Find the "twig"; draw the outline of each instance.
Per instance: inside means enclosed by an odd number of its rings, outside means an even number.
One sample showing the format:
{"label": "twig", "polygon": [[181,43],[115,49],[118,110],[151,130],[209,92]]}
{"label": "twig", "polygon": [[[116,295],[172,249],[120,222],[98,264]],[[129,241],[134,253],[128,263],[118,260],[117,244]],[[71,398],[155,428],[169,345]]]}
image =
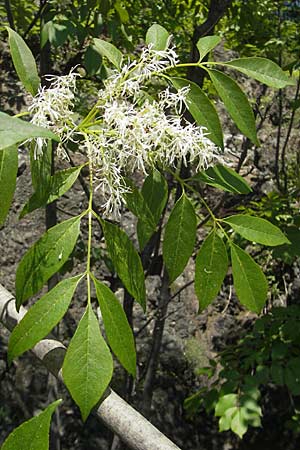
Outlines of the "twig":
{"label": "twig", "polygon": [[14,20],[11,8],[10,0],[5,0],[5,9],[7,14],[7,18],[11,29],[15,30],[15,27]]}
{"label": "twig", "polygon": [[31,30],[36,24],[39,18],[43,15],[44,10],[45,6],[46,8],[47,0],[45,0],[40,2],[40,5],[38,10],[34,16],[32,21],[29,25],[23,36],[24,39],[26,39],[28,35]]}

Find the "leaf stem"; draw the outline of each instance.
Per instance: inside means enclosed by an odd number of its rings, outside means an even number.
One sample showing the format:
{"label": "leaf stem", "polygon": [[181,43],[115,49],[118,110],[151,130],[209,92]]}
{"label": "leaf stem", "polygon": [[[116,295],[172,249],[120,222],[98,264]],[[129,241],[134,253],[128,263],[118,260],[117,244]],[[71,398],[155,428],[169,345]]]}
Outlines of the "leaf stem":
{"label": "leaf stem", "polygon": [[93,197],[93,170],[91,160],[89,163],[89,193],[90,191],[88,210],[88,242],[87,263],[86,269],[87,277],[87,285],[88,301],[88,305],[92,304],[91,303],[91,292],[90,267],[91,255],[92,233],[92,219],[93,211],[92,207]]}

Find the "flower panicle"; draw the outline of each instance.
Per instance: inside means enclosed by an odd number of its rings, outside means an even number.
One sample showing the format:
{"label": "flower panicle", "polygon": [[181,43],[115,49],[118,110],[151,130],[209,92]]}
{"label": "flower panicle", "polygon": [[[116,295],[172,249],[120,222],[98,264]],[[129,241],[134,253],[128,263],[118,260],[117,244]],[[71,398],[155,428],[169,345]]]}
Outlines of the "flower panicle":
{"label": "flower panicle", "polygon": [[[189,87],[186,86],[174,92],[168,87],[158,94],[156,98],[145,97],[141,101],[141,95],[149,78],[177,64],[178,58],[174,48],[158,51],[150,45],[143,50],[139,60],[125,64],[120,72],[116,72],[104,82],[104,88],[100,90],[96,109],[97,113],[96,119],[97,125],[94,130],[90,125],[88,131],[75,125],[71,118],[75,95],[77,74],[73,71],[68,76],[47,78],[51,84],[48,89],[42,88],[34,99],[30,109],[33,114],[33,123],[50,128],[60,136],[62,142],[74,138],[75,131],[83,136],[78,142],[79,151],[85,154],[93,168],[94,181],[103,198],[102,207],[104,214],[118,218],[130,189],[126,181],[127,176],[132,176],[136,170],[146,175],[155,167],[166,168],[176,168],[181,161],[184,165],[193,164],[197,170],[202,170],[215,163],[223,161],[219,150],[209,138],[206,128],[190,123],[182,116],[188,102]],[[36,140],[36,157],[43,149],[43,140]]]}
{"label": "flower panicle", "polygon": [[[44,86],[40,86],[37,95],[33,99],[28,111],[32,114],[32,123],[39,126],[51,129],[56,134],[60,137],[62,142],[74,132],[75,124],[72,118],[76,88],[76,80],[79,75],[72,69],[68,75],[61,76],[47,75],[45,78],[48,83],[50,83],[48,89]],[[36,159],[43,151],[46,141],[44,138],[37,138],[34,155]]]}

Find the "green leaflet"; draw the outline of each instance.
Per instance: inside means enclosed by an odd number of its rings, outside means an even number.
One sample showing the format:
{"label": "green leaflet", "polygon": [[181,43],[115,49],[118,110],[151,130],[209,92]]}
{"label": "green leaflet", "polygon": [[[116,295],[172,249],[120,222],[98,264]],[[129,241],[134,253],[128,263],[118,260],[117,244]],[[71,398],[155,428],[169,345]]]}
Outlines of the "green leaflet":
{"label": "green leaflet", "polygon": [[197,224],[195,212],[192,204],[185,194],[183,193],[172,210],[165,228],[165,231],[163,243],[163,258],[169,275],[170,283],[172,283],[183,271],[193,251],[196,237],[196,228]]}
{"label": "green leaflet", "polygon": [[146,41],[147,45],[153,44],[153,49],[159,51],[164,50],[167,48],[170,36],[167,30],[160,25],[158,24],[153,24],[148,30],[146,34]]}
{"label": "green leaflet", "polygon": [[16,180],[18,168],[18,150],[16,146],[12,146],[12,147],[0,150],[0,226],[3,225],[10,208],[15,190],[16,184]]}
{"label": "green leaflet", "polygon": [[56,140],[54,141],[59,141],[59,138],[53,133],[45,128],[39,127],[30,123],[17,118],[11,116],[0,111],[0,150],[10,147],[14,145],[22,142],[30,138],[41,137]]}
{"label": "green leaflet", "polygon": [[254,312],[259,313],[264,306],[267,296],[268,285],[264,274],[256,262],[243,250],[231,242],[231,255],[234,286],[240,302],[250,310]]}
{"label": "green leaflet", "polygon": [[36,416],[17,427],[8,437],[2,445],[1,450],[49,450],[49,433],[51,417],[56,408],[63,400],[57,400],[49,405],[46,409]]}
{"label": "green leaflet", "polygon": [[[35,196],[36,201],[42,202],[42,204],[45,204],[50,188],[52,168],[52,141],[47,141],[47,145],[44,146],[42,154],[37,158],[34,157],[35,145],[33,141],[30,146],[30,164],[32,185],[35,191],[33,195]],[[22,210],[21,215],[22,216]]]}
{"label": "green leaflet", "polygon": [[296,81],[287,76],[283,70],[275,63],[269,59],[257,57],[249,57],[247,58],[241,58],[229,61],[224,64],[233,68],[245,74],[250,77],[255,79],[269,86],[280,89],[288,85],[294,85]]}
{"label": "green leaflet", "polygon": [[204,241],[196,258],[195,277],[195,291],[199,301],[199,310],[201,311],[207,307],[214,299],[218,293],[220,289],[228,268],[228,260],[226,248],[222,240],[218,235],[214,229]]}
{"label": "green leaflet", "polygon": [[166,180],[158,170],[154,169],[152,173],[147,176],[142,187],[141,193],[147,206],[152,214],[154,222],[154,227],[150,226],[146,221],[141,218],[139,218],[137,225],[137,233],[140,247],[141,251],[145,246],[155,230],[156,226],[159,221],[166,204],[168,196],[168,188]]}
{"label": "green leaflet", "polygon": [[93,279],[96,289],[96,293],[100,308],[105,328],[105,331],[108,342],[112,350],[123,366],[132,376],[136,376],[136,355],[134,338],[132,330],[129,324],[125,313],[119,301],[112,291],[105,285],[94,278]]}
{"label": "green leaflet", "polygon": [[194,176],[191,180],[198,180],[204,183],[217,188],[230,192],[241,194],[246,194],[252,191],[251,187],[247,183],[242,176],[238,174],[232,169],[219,164],[213,167],[210,167],[205,171],[199,173]]}
{"label": "green leaflet", "polygon": [[102,64],[102,59],[99,53],[95,48],[94,45],[89,45],[86,49],[84,55],[84,66],[87,72],[90,76],[94,76],[99,70]]}
{"label": "green leaflet", "polygon": [[117,273],[128,292],[135,298],[145,311],[146,305],[146,297],[144,273],[140,258],[132,243],[125,232],[115,225],[109,222],[101,221],[101,225],[102,225],[108,252]]}
{"label": "green leaflet", "polygon": [[142,222],[152,235],[156,228],[156,224],[153,216],[141,192],[132,184],[130,185],[131,192],[125,194],[126,204],[127,208]]}
{"label": "green leaflet", "polygon": [[248,215],[241,214],[237,214],[221,220],[230,225],[232,229],[248,240],[259,243],[264,245],[275,246],[290,243],[286,237],[277,226],[276,226],[264,219]]}
{"label": "green leaflet", "polygon": [[57,172],[52,176],[51,176],[48,185],[48,193],[45,192],[45,196],[41,196],[38,192],[35,192],[24,206],[20,214],[20,218],[33,211],[36,209],[41,207],[54,201],[64,195],[72,186],[77,179],[81,169],[82,169],[83,165],[63,170]]}
{"label": "green leaflet", "polygon": [[95,38],[94,39],[94,48],[101,56],[105,57],[119,70],[120,70],[122,62],[123,56],[121,52],[115,46],[108,42],[101,39]]}
{"label": "green leaflet", "polygon": [[9,364],[16,357],[21,355],[26,351],[32,348],[42,339],[49,334],[52,329],[57,325],[67,311],[77,286],[83,275],[78,276],[63,280],[59,283],[50,291],[42,297],[31,307],[23,318],[13,330],[9,340],[8,351],[8,358]]}
{"label": "green leaflet", "polygon": [[39,290],[49,278],[59,270],[67,260],[73,249],[79,236],[81,215],[65,221],[49,229],[24,255],[18,266],[16,276],[16,301],[17,309],[19,309],[22,303]]}
{"label": "green leaflet", "polygon": [[198,125],[206,127],[209,134],[208,138],[218,146],[223,148],[223,134],[219,118],[216,110],[213,104],[197,84],[181,78],[171,78],[171,81],[174,87],[178,90],[186,86],[189,86],[189,91],[186,96],[186,106]]}
{"label": "green leaflet", "polygon": [[37,94],[40,83],[40,78],[39,78],[35,61],[31,51],[19,34],[10,28],[6,26],[9,36],[9,43],[12,59],[17,73],[20,80],[23,84],[26,90],[32,94],[33,96]]}
{"label": "green leaflet", "polygon": [[200,58],[199,61],[202,61],[205,56],[220,43],[222,37],[218,36],[206,36],[201,38],[200,38],[196,44],[200,54]]}
{"label": "green leaflet", "polygon": [[234,80],[220,71],[209,69],[208,71],[215,88],[223,102],[228,112],[235,123],[242,133],[250,139],[255,145],[259,146],[260,144],[257,138],[255,120],[253,111],[245,94]]}
{"label": "green leaflet", "polygon": [[64,381],[72,397],[80,409],[83,420],[84,422],[90,413],[92,408],[96,405],[104,393],[111,379],[113,371],[113,362],[111,354],[100,332],[98,321],[90,305],[88,305],[67,350],[62,370]]}

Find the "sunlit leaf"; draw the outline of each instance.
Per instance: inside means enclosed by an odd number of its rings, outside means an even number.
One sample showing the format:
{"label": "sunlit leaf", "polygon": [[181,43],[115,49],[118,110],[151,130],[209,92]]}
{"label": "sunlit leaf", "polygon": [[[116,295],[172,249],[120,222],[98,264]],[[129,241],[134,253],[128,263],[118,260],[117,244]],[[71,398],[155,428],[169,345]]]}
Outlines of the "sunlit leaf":
{"label": "sunlit leaf", "polygon": [[61,402],[61,400],[57,400],[51,404],[43,411],[35,417],[25,422],[15,429],[8,437],[2,445],[1,450],[49,450],[49,433],[51,417],[55,409]]}
{"label": "sunlit leaf", "polygon": [[105,285],[94,278],[96,293],[100,308],[105,329],[106,336],[109,344],[112,350],[123,366],[131,375],[135,376],[136,372],[136,356],[134,339],[132,330],[129,324],[125,313],[119,301],[110,289]]}
{"label": "sunlit leaf", "polygon": [[88,305],[85,312],[69,345],[67,350],[62,369],[64,381],[72,397],[80,409],[83,420],[85,421],[90,413],[92,408],[97,404],[108,386],[112,376],[113,370],[113,362],[111,354],[101,334],[98,321],[90,305]]}
{"label": "sunlit leaf", "polygon": [[40,79],[38,75],[37,68],[34,58],[31,51],[21,36],[9,27],[6,28],[9,34],[9,43],[11,54],[15,68],[19,78],[23,84],[26,90],[32,94],[33,96],[37,94],[40,83]]}

